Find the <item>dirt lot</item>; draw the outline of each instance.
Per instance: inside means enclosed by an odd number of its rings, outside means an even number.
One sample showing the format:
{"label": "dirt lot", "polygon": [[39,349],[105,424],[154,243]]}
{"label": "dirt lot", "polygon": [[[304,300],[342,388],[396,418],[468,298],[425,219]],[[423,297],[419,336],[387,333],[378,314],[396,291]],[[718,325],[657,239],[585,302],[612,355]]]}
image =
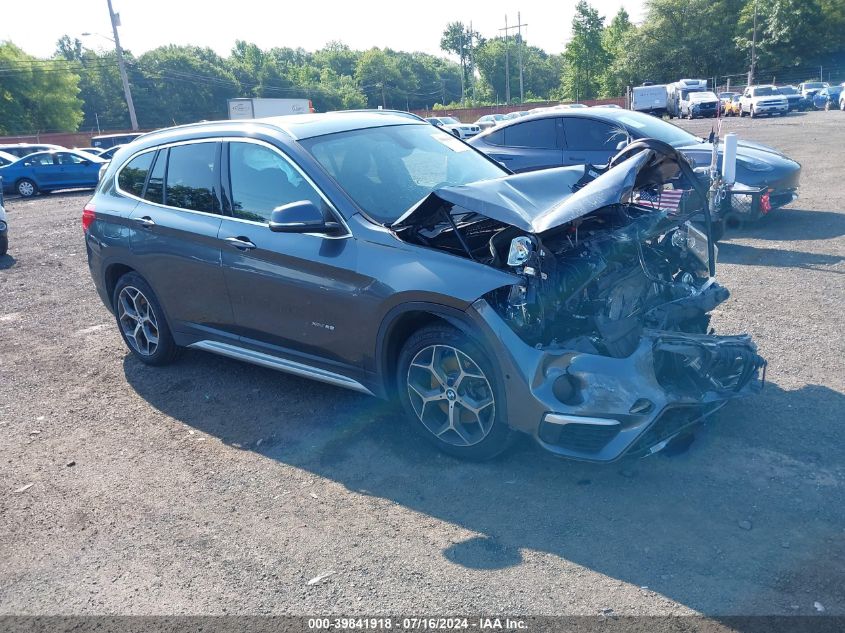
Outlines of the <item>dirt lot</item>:
{"label": "dirt lot", "polygon": [[[364,396],[199,352],[186,353],[178,365],[151,369],[131,359],[89,279],[79,217],[89,192],[8,201],[12,248],[0,268],[0,614],[408,613],[595,614],[610,608],[617,614],[808,614],[845,614],[845,373],[842,329],[845,304],[844,113],[830,111],[770,120],[728,120],[742,137],[776,145],[804,166],[800,200],[721,245],[719,275],[734,294],[716,315],[715,326],[724,333],[751,332],[769,361],[768,385],[761,395],[731,404],[699,434],[688,453],[599,466],[554,460],[527,441],[496,462],[478,465],[456,462],[415,441],[391,407]],[[683,123],[704,135],[711,121]],[[308,580],[334,572],[314,585]]]}

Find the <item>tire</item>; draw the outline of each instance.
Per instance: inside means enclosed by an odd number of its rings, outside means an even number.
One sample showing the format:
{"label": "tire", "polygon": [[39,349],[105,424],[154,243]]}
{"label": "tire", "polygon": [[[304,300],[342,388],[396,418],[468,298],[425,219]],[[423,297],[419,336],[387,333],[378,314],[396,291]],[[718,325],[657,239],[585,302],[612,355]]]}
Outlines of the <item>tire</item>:
{"label": "tire", "polygon": [[24,178],[15,183],[15,189],[18,193],[20,195],[25,198],[32,197],[38,193],[38,187],[31,179]]}
{"label": "tire", "polygon": [[845,111],[845,100],[840,100],[839,104],[839,108],[841,111]]}
{"label": "tire", "polygon": [[506,450],[516,438],[516,433],[503,421],[506,408],[504,392],[499,386],[492,365],[480,346],[459,330],[449,325],[435,325],[422,328],[410,337],[400,353],[397,370],[397,384],[400,400],[409,420],[418,432],[441,451],[459,458],[475,461],[491,459]]}
{"label": "tire", "polygon": [[751,119],[756,118],[755,110],[754,110],[753,106],[749,109],[749,114]]}
{"label": "tire", "polygon": [[452,130],[452,134],[458,138],[461,138],[460,133],[458,130]]}
{"label": "tire", "polygon": [[179,349],[175,342],[161,306],[151,287],[138,273],[131,272],[122,276],[116,284],[112,298],[112,303],[119,332],[128,348],[137,359],[146,364],[154,366],[161,366],[173,362],[177,357]]}
{"label": "tire", "polygon": [[826,111],[830,111],[831,107],[830,99],[825,102],[824,109]]}
{"label": "tire", "polygon": [[8,233],[3,233],[5,234],[0,235],[0,257],[5,256],[8,251]]}

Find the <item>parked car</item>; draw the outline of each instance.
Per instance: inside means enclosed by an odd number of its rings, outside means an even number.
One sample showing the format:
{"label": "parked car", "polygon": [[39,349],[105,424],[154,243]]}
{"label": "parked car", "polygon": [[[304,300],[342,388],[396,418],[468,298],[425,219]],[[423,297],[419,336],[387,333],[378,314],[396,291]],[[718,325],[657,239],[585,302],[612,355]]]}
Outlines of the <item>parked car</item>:
{"label": "parked car", "polygon": [[57,145],[45,144],[16,143],[14,144],[0,144],[0,150],[8,154],[21,158],[36,152],[39,152],[55,150],[65,150],[66,148]]}
{"label": "parked car", "polygon": [[7,216],[4,205],[4,194],[3,196],[2,186],[0,186],[0,257],[5,256],[8,251],[9,240],[8,235],[8,225]]}
{"label": "parked car", "polygon": [[740,100],[740,116],[750,115],[752,118],[763,115],[773,116],[774,115],[784,115],[788,113],[789,109],[787,98],[779,92],[775,86],[771,85],[760,85],[747,87]]}
{"label": "parked car", "polygon": [[786,97],[788,103],[789,111],[804,111],[812,108],[812,100],[802,95],[802,94],[796,87],[789,85],[779,86],[777,88],[778,93]]}
{"label": "parked car", "polygon": [[463,139],[467,139],[476,135],[481,131],[480,127],[474,124],[464,124],[453,117],[428,117],[424,120],[435,126],[445,130],[457,137]]}
{"label": "parked car", "polygon": [[696,187],[699,211],[707,193],[680,154],[662,145],[631,146],[615,166],[592,178],[582,166],[516,176],[452,136],[425,123],[391,113],[362,112],[282,117],[264,121],[219,121],[162,130],[137,140],[114,158],[82,216],[89,267],[96,288],[134,359],[152,366],[173,362],[180,347],[204,350],[378,396],[399,399],[413,427],[442,450],[461,457],[484,460],[502,452],[521,431],[555,454],[602,462],[655,450],[732,399],[760,385],[757,375],[764,364],[749,337],[708,335],[708,312],[729,295],[712,277],[715,264],[707,235],[691,229],[686,220],[646,201],[647,194],[671,181]]}
{"label": "parked car", "polygon": [[99,156],[102,159],[106,161],[110,161],[118,150],[125,146],[123,145],[115,145],[102,152]]}
{"label": "parked car", "polygon": [[716,94],[710,91],[701,91],[688,93],[688,98],[680,102],[681,110],[680,117],[685,117],[691,120],[695,118],[712,118],[718,116],[720,101]]}
{"label": "parked car", "polygon": [[559,110],[562,109],[575,109],[588,108],[589,106],[579,103],[562,103],[564,104],[559,104],[551,107],[551,109]]}
{"label": "parked car", "polygon": [[818,110],[822,110],[841,109],[842,85],[835,86],[825,87],[820,90],[813,96],[812,100],[814,108]]}
{"label": "parked car", "polygon": [[802,96],[808,98],[812,101],[813,96],[822,89],[829,87],[828,82],[818,81],[813,81],[809,82],[800,83],[798,89]]}
{"label": "parked car", "polygon": [[135,132],[131,133],[122,133],[94,136],[91,140],[91,145],[94,147],[106,149],[119,145],[127,144],[139,137],[144,133],[142,132]]}
{"label": "parked car", "polygon": [[86,147],[84,148],[75,148],[74,152],[75,151],[79,151],[97,156],[100,156],[105,150],[104,148],[90,147]]}
{"label": "parked car", "polygon": [[734,96],[739,96],[740,93],[728,91],[718,93],[721,109],[722,107],[723,111],[732,100]]}
{"label": "parked car", "polygon": [[599,104],[591,107],[602,108],[609,108],[622,109],[620,108],[622,107],[617,104],[611,103],[607,103],[609,104]]}
{"label": "parked car", "polygon": [[6,192],[15,192],[24,197],[30,197],[40,192],[47,192],[58,189],[83,188],[92,188],[97,185],[99,168],[105,161],[99,157],[71,150],[38,152],[28,155],[9,165],[0,168],[0,175],[3,179],[3,186]]}
{"label": "parked car", "polygon": [[735,94],[731,99],[725,106],[724,115],[727,116],[741,116],[741,108],[740,104],[741,94]]}
{"label": "parked car", "polygon": [[[629,141],[653,137],[677,149],[697,167],[706,167],[711,163],[712,144],[666,121],[643,113],[625,110],[591,108],[587,110],[544,113],[505,124],[475,137],[469,143],[515,172],[521,172],[567,165],[603,165]],[[766,188],[766,199],[771,208],[781,207],[797,199],[800,176],[800,165],[773,148],[739,140],[736,180],[747,187]]]}
{"label": "parked car", "polygon": [[475,123],[482,131],[493,127],[502,121],[506,120],[506,115],[502,114],[492,114],[488,115],[484,115],[478,119]]}
{"label": "parked car", "polygon": [[7,165],[18,160],[18,157],[12,154],[0,150],[0,167]]}

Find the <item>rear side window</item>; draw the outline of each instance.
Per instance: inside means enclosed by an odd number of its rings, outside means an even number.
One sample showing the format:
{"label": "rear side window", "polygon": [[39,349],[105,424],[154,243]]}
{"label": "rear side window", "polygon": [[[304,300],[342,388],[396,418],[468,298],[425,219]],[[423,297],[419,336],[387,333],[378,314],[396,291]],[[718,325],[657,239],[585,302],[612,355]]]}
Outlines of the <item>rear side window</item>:
{"label": "rear side window", "polygon": [[505,145],[509,146],[539,149],[555,149],[557,144],[556,137],[556,121],[553,117],[535,120],[527,121],[504,128]]}
{"label": "rear side window", "polygon": [[217,164],[217,142],[204,142],[170,147],[166,176],[165,195],[165,204],[183,209],[213,213],[219,212],[220,208],[217,192],[218,173]]}
{"label": "rear side window", "polygon": [[40,154],[38,155],[28,156],[25,161],[25,165],[39,165],[37,166],[53,165],[54,163],[52,154]]}
{"label": "rear side window", "polygon": [[232,213],[233,217],[260,222],[268,222],[274,209],[285,204],[306,200],[313,202],[319,208],[323,208],[323,201],[317,192],[286,159],[276,152],[264,146],[252,143],[232,142],[229,145],[229,167],[231,183]]}
{"label": "rear side window", "polygon": [[143,197],[147,200],[159,204],[163,204],[164,178],[166,170],[168,152],[167,148],[159,151],[153,167],[151,171],[148,183]]}
{"label": "rear side window", "polygon": [[137,197],[141,197],[143,192],[144,186],[151,167],[155,152],[147,152],[136,157],[121,169],[118,179],[118,186],[124,191]]}
{"label": "rear side window", "polygon": [[579,117],[565,118],[565,130],[566,144],[569,149],[587,151],[615,151],[619,142],[627,140],[627,136],[623,128],[615,128],[607,123]]}
{"label": "rear side window", "polygon": [[485,138],[486,143],[501,146],[505,145],[504,134],[504,130],[500,129],[487,135]]}

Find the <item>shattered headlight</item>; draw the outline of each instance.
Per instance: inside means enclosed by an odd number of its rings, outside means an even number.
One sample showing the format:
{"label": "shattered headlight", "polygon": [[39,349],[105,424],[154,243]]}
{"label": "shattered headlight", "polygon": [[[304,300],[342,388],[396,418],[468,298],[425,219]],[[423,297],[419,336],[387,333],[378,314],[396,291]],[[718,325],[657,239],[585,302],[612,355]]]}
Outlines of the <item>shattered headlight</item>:
{"label": "shattered headlight", "polygon": [[508,266],[516,267],[525,264],[529,259],[534,250],[534,245],[531,239],[526,236],[520,236],[512,239],[509,250],[507,261]]}

